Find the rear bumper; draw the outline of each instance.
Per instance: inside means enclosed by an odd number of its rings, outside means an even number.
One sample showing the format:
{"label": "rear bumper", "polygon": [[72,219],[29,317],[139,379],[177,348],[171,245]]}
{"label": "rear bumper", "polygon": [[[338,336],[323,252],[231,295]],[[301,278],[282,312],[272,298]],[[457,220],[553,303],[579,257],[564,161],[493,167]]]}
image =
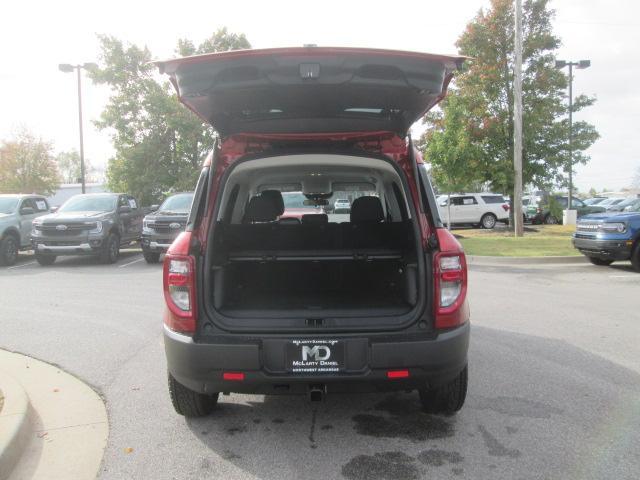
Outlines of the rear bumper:
{"label": "rear bumper", "polygon": [[585,255],[598,258],[612,260],[628,260],[631,256],[632,240],[614,240],[594,239],[582,238],[573,236],[572,240],[574,247]]}
{"label": "rear bumper", "polygon": [[[445,383],[456,377],[466,364],[470,332],[469,322],[462,326],[442,333],[432,339],[411,339],[406,336],[393,340],[380,340],[376,337],[344,337],[350,342],[347,347],[347,372],[329,375],[321,374],[305,375],[289,373],[280,368],[284,357],[284,344],[290,339],[303,336],[247,340],[243,342],[221,339],[219,343],[200,343],[164,328],[165,351],[169,371],[178,382],[195,391],[204,393],[225,392],[268,394],[306,394],[312,386],[320,385],[328,392],[367,392],[415,389]],[[387,379],[387,371],[395,369],[409,370],[409,378]],[[243,372],[245,377],[243,381],[223,380],[223,372]],[[334,334],[322,337],[341,338]]]}

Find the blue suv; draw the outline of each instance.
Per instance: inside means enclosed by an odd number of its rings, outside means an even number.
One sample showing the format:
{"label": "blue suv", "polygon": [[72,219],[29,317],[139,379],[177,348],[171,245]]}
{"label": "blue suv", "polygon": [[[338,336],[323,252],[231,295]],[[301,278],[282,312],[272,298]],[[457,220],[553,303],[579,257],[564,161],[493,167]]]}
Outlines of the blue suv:
{"label": "blue suv", "polygon": [[624,260],[631,260],[634,269],[640,272],[640,206],[637,205],[630,210],[618,213],[604,213],[592,214],[581,217],[577,225],[577,229],[572,238],[574,247],[589,258],[590,262],[596,265],[610,265],[613,261]]}

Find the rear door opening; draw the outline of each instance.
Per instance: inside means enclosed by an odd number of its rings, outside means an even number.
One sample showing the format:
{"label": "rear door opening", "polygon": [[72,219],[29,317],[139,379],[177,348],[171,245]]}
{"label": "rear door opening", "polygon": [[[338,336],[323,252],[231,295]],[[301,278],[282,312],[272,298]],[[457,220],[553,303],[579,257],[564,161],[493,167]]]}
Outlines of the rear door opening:
{"label": "rear door opening", "polygon": [[[465,57],[370,49],[308,47],[224,52],[158,62],[160,72],[168,75],[183,103],[219,132],[221,147],[213,159],[208,201],[199,207],[208,213],[197,239],[206,249],[203,267],[203,325],[226,330],[269,331],[298,331],[303,327],[331,329],[401,329],[428,312],[428,278],[425,250],[434,225],[425,215],[411,142],[406,138],[410,126],[443,98],[454,71],[460,67]],[[297,211],[286,212],[283,204],[297,195]],[[308,213],[299,205],[300,195],[312,210]],[[341,184],[361,185],[350,190],[339,188]]]}
{"label": "rear door opening", "polygon": [[[408,200],[405,176],[393,162],[380,158],[330,154],[295,154],[240,161],[228,173],[219,196],[219,206],[207,256],[208,280],[206,301],[213,322],[224,329],[294,329],[304,327],[316,327],[341,329],[358,328],[400,327],[416,319],[423,309],[425,300],[425,267],[416,215]],[[349,213],[334,213],[330,207],[337,199],[349,199]],[[299,203],[287,210],[284,197],[305,197],[306,213]]]}

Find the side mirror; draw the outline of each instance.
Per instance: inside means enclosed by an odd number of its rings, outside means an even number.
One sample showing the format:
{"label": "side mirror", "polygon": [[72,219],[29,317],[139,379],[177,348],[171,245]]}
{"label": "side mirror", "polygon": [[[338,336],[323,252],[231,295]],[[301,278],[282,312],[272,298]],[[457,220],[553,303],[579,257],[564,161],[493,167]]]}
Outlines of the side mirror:
{"label": "side mirror", "polygon": [[154,204],[150,206],[150,211],[153,212],[158,210],[159,209],[159,205],[158,204]]}
{"label": "side mirror", "polygon": [[59,208],[59,206],[54,206],[50,208],[50,212],[53,213],[55,213]]}
{"label": "side mirror", "polygon": [[445,201],[443,202],[441,202],[439,206],[444,207],[448,206],[447,205],[447,202]]}
{"label": "side mirror", "polygon": [[24,207],[20,209],[20,214],[23,215],[31,215],[35,213],[34,209],[31,207]]}
{"label": "side mirror", "polygon": [[130,206],[120,206],[118,210],[119,213],[130,213],[132,210]]}

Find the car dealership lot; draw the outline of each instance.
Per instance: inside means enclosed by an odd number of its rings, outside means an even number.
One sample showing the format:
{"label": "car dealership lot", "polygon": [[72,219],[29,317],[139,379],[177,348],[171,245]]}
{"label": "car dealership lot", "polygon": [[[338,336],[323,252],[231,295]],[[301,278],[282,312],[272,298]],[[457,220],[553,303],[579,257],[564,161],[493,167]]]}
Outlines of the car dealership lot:
{"label": "car dealership lot", "polygon": [[32,256],[22,254],[15,267],[0,269],[1,317],[0,347],[25,353],[58,365],[92,385],[106,400],[111,431],[102,469],[102,478],[323,478],[371,479],[402,478],[636,478],[640,467],[640,360],[637,346],[640,342],[640,313],[637,300],[640,277],[627,264],[606,268],[589,265],[545,266],[472,266],[470,270],[470,299],[473,325],[469,395],[465,408],[455,417],[433,417],[420,413],[416,393],[330,396],[322,403],[309,403],[304,397],[222,396],[219,408],[210,418],[189,421],[175,414],[168,398],[161,333],[162,295],[160,266],[145,263],[139,250],[125,250],[115,265],[100,265],[93,257],[64,257],[48,268],[35,264]]}

